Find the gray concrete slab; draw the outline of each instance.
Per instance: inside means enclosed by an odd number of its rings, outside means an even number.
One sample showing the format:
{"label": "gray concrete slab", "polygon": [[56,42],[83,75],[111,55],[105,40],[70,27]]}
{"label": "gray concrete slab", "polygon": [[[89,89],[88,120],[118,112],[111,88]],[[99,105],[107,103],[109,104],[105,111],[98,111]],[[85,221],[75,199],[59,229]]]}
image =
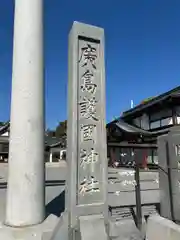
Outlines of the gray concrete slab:
{"label": "gray concrete slab", "polygon": [[[131,182],[127,180],[125,180],[120,183],[108,184],[108,192],[112,193],[113,192],[120,191],[124,192],[123,191],[127,192],[130,191],[135,191],[135,182],[131,181]],[[159,189],[159,183],[158,183],[154,181],[144,181],[142,182],[141,180],[140,185],[141,190],[152,190]]]}
{"label": "gray concrete slab", "polygon": [[[20,228],[15,228],[6,226],[1,223],[0,224],[0,239],[5,240],[51,240],[51,236],[52,236],[55,229],[58,224],[59,220],[60,219],[53,215],[49,215],[42,224],[36,225],[29,227]],[[57,237],[56,240],[58,240]]]}
{"label": "gray concrete slab", "polygon": [[160,190],[159,188],[160,194],[160,210],[161,216],[165,217],[169,219],[172,219],[171,213],[170,196],[169,189],[169,185],[168,174],[162,170],[160,168],[159,173],[159,184]]}
{"label": "gray concrete slab", "polygon": [[[124,206],[135,205],[136,201],[135,196],[135,192],[124,192],[120,193],[117,193],[117,195],[113,194],[108,194],[108,204],[111,206]],[[144,204],[155,204],[160,202],[160,195],[159,190],[149,190],[145,191],[141,191],[141,203]]]}
{"label": "gray concrete slab", "polygon": [[179,240],[180,238],[180,226],[167,219],[161,217],[157,215],[155,216],[151,216],[148,220],[147,227],[146,240]]}
{"label": "gray concrete slab", "polygon": [[102,215],[90,215],[88,216],[80,216],[79,218],[80,226],[81,240],[94,240],[98,238],[100,240],[108,240],[109,237],[108,237],[105,226],[104,220],[104,216]]}

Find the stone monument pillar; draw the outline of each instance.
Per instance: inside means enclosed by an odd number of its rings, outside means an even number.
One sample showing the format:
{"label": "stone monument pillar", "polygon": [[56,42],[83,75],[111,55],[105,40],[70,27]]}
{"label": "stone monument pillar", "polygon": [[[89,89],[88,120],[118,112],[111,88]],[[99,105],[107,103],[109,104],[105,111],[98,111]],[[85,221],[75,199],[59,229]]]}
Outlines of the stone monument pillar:
{"label": "stone monument pillar", "polygon": [[168,165],[169,175],[170,185],[169,183],[170,188],[171,202],[172,216],[172,220],[178,223],[180,222],[180,128],[179,126],[175,126],[171,128],[169,133],[168,136]]}
{"label": "stone monument pillar", "polygon": [[10,226],[15,226],[19,227],[32,225],[40,223],[44,220],[45,213],[44,180],[44,92],[43,39],[43,0],[15,0],[15,7],[14,30],[13,72],[12,79],[11,113],[10,134],[9,165],[8,185],[7,196],[6,218],[5,223]]}
{"label": "stone monument pillar", "polygon": [[168,153],[168,134],[166,134],[158,137],[158,156],[159,176],[159,181],[160,201],[160,213],[162,217],[172,220],[172,204],[170,190],[170,177]]}
{"label": "stone monument pillar", "polygon": [[[101,28],[85,24],[74,22],[69,37],[69,59],[68,108],[67,159],[69,173],[67,181],[67,204],[66,208],[69,216],[69,228],[74,240],[73,232],[80,228],[82,240],[86,234],[90,234],[91,238],[96,237],[98,231],[98,238],[101,239],[101,233],[104,238],[104,228],[102,221],[106,222],[108,209],[107,204],[107,153],[105,121],[105,75],[104,52],[104,30]],[[94,224],[99,227],[92,232],[91,228]],[[91,216],[89,220],[87,216]]]}
{"label": "stone monument pillar", "polygon": [[161,214],[162,216],[170,219],[176,222],[180,222],[180,166],[180,128],[179,126],[175,126],[170,129],[169,134],[159,137],[158,142],[158,151],[159,173],[159,179],[161,202],[160,201],[161,209]]}

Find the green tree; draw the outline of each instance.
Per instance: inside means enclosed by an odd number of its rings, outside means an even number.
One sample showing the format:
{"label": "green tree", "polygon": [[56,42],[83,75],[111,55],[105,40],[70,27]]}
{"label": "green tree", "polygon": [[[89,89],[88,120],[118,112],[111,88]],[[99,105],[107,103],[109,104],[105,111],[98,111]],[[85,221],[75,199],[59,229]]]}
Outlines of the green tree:
{"label": "green tree", "polygon": [[67,132],[67,120],[61,122],[59,122],[58,126],[56,128],[55,132],[55,136],[58,137],[66,136]]}

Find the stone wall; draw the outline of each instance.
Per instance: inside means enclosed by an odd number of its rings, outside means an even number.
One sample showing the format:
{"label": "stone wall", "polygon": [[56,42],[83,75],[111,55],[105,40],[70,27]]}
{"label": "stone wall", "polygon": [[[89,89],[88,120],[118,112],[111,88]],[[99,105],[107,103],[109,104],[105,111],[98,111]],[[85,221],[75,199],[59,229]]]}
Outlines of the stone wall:
{"label": "stone wall", "polygon": [[[45,184],[46,188],[45,187],[46,193],[46,210],[47,214],[51,213],[57,216],[59,216],[64,209],[64,200],[65,202],[64,195],[65,184],[66,172],[66,167],[64,163],[54,163],[50,164],[46,164],[46,180]],[[7,178],[8,168],[8,164],[1,164],[0,167],[0,220],[4,219],[5,210],[6,198]]]}
{"label": "stone wall", "polygon": [[[108,202],[110,206],[131,206],[136,204],[135,195],[135,188],[134,173],[132,170],[124,169],[109,169],[108,178]],[[140,176],[141,196],[141,203],[144,204],[158,204],[160,201],[159,187],[159,183],[158,181],[159,175],[157,171],[142,171],[144,172],[140,172]]]}
{"label": "stone wall", "polygon": [[[113,169],[109,168],[108,181],[108,202],[110,206],[122,206],[135,205],[135,196],[134,177],[134,173],[130,170],[117,169]],[[65,186],[65,181],[67,174],[66,162],[61,162],[59,163],[50,163],[46,164],[46,204],[50,203],[56,197],[64,190]],[[141,196],[142,204],[160,203],[158,176],[158,174],[155,170],[154,172],[140,172],[141,190]],[[0,209],[4,210],[4,205],[6,189],[7,181],[8,164],[1,164],[0,167]]]}
{"label": "stone wall", "polygon": [[[122,207],[135,206],[135,194],[134,179],[134,175],[133,171],[125,169],[115,169],[109,168],[108,181],[108,205],[117,210],[117,207]],[[64,211],[65,195],[64,197],[65,181],[67,176],[67,172],[66,163],[61,162],[59,163],[50,163],[46,164],[46,208],[47,214],[51,213],[57,216]],[[158,178],[158,174],[155,170],[154,172],[141,172],[140,174],[141,188],[142,204],[154,204],[159,203],[159,184],[157,180]],[[0,167],[0,220],[4,220],[5,207],[6,191],[8,164],[1,164]],[[114,214],[114,210],[112,210],[112,218],[118,218]]]}

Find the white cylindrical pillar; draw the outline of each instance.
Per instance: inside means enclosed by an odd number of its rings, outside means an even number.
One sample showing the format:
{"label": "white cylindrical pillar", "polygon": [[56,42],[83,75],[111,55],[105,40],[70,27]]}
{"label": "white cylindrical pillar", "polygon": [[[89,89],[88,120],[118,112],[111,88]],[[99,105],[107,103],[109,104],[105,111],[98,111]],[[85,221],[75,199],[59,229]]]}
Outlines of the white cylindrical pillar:
{"label": "white cylindrical pillar", "polygon": [[7,225],[20,227],[33,225],[43,222],[45,215],[45,195],[44,182],[45,178],[44,163],[44,81],[43,46],[43,0],[15,0],[14,33],[13,66],[12,82],[11,105],[10,139],[9,158],[9,164],[8,185],[7,196],[6,217],[5,222]]}

